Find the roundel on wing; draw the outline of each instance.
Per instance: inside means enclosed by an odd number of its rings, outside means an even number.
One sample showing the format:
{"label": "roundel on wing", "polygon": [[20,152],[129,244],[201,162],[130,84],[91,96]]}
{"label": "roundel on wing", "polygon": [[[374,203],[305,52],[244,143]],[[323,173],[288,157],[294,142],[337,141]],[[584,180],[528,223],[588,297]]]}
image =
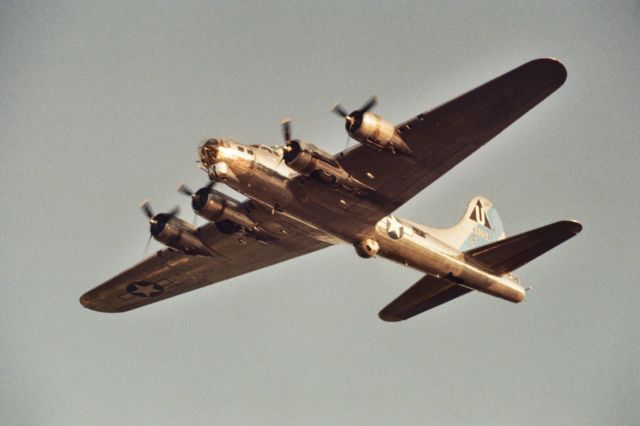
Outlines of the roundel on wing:
{"label": "roundel on wing", "polygon": [[163,287],[158,284],[149,282],[142,281],[138,281],[132,283],[127,286],[127,292],[135,296],[142,297],[151,297],[156,296],[162,294],[164,290]]}

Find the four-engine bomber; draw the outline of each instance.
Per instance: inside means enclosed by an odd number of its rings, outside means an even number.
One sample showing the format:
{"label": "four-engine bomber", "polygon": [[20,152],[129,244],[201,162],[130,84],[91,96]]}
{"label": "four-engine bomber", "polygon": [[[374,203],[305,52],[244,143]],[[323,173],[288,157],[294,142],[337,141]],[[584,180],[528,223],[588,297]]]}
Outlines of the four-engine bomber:
{"label": "four-engine bomber", "polygon": [[[370,111],[377,102],[375,96],[359,109],[348,114],[338,103],[332,110],[345,119],[347,133],[361,144],[334,155],[291,136],[290,119],[282,123],[284,146],[244,145],[228,139],[209,139],[200,148],[199,166],[209,175],[210,183],[195,191],[181,184],[178,191],[191,197],[192,209],[208,223],[198,228],[176,217],[178,210],[154,215],[147,201],[141,207],[149,220],[151,236],[168,247],[82,296],[81,304],[92,309],[108,312],[122,312],[336,244],[345,243],[353,245],[358,255],[364,258],[383,257],[423,272],[425,276],[379,312],[379,317],[386,321],[403,320],[475,290],[514,302],[522,302],[526,291],[511,272],[580,232],[582,225],[573,221],[561,221],[507,238],[500,217],[490,201],[483,197],[473,197],[459,223],[447,229],[430,228],[392,215],[396,209],[461,161],[562,85],[567,73],[560,63],[551,59],[538,59],[523,65],[432,111],[424,113],[396,126]],[[249,198],[242,203],[213,188],[215,183],[224,184]]]}

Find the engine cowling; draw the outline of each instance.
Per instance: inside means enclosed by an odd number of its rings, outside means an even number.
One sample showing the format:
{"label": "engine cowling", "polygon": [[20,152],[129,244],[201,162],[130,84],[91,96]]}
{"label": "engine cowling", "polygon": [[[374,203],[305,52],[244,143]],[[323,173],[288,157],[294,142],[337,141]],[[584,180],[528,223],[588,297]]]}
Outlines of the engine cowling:
{"label": "engine cowling", "polygon": [[314,145],[305,143],[299,140],[292,140],[287,142],[284,152],[283,159],[288,166],[306,177],[317,180],[325,184],[333,184],[342,186],[347,189],[352,190],[373,190],[370,187],[355,179],[348,174],[333,157],[332,155],[318,148]]}
{"label": "engine cowling", "polygon": [[250,230],[255,228],[259,225],[250,218],[242,204],[220,192],[206,188],[202,188],[193,195],[192,200],[192,206],[196,213],[207,220],[218,223],[219,222],[229,221]]}
{"label": "engine cowling", "polygon": [[309,176],[314,171],[318,169],[318,158],[322,158],[317,149],[312,145],[304,143],[298,140],[293,140],[288,142],[287,146],[284,149],[283,159],[288,166],[305,176]]}
{"label": "engine cowling", "polygon": [[381,117],[373,113],[356,111],[347,118],[346,125],[346,129],[350,136],[359,142],[377,149],[388,151],[405,155],[411,155],[411,150],[403,140],[396,130],[395,126]]}
{"label": "engine cowling", "polygon": [[211,256],[211,252],[202,242],[196,234],[196,230],[193,226],[182,220],[172,215],[161,213],[151,218],[150,231],[154,239],[165,245],[188,255],[207,256]]}

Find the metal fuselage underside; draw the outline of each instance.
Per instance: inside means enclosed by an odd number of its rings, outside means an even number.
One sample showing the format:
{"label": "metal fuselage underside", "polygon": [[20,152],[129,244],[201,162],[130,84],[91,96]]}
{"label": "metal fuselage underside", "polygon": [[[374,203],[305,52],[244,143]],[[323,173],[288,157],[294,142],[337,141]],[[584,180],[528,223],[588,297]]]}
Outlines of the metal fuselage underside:
{"label": "metal fuselage underside", "polygon": [[374,193],[364,193],[306,178],[287,166],[282,159],[282,148],[253,145],[249,146],[226,140],[210,140],[200,148],[200,163],[211,179],[222,182],[251,199],[308,225],[326,234],[325,240],[334,243],[343,242],[356,245],[365,241],[373,241],[379,247],[376,254],[402,264],[436,276],[447,277],[460,284],[513,302],[519,302],[524,299],[525,291],[510,275],[500,276],[492,273],[475,264],[461,252],[423,231],[418,225],[410,224],[391,215],[383,217],[374,228],[365,230],[356,222],[357,218],[349,214],[350,207],[357,205],[359,210],[370,210],[372,215],[376,215],[378,204],[386,201]]}

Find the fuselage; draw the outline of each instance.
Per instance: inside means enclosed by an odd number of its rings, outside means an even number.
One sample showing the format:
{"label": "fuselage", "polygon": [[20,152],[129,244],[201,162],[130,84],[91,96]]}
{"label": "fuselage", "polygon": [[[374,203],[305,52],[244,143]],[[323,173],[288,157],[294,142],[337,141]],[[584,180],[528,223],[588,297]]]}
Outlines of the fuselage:
{"label": "fuselage", "polygon": [[[524,299],[525,291],[516,279],[510,275],[497,275],[475,264],[458,247],[453,247],[430,234],[428,228],[390,215],[382,218],[374,228],[363,232],[360,227],[350,225],[348,211],[352,205],[357,204],[359,208],[366,208],[368,204],[375,203],[375,197],[364,197],[360,192],[316,179],[307,179],[291,168],[283,160],[283,148],[278,146],[244,145],[225,139],[211,139],[200,147],[200,163],[211,179],[222,182],[251,199],[268,207],[275,213],[287,215],[327,234],[328,239],[354,245],[359,255],[363,257],[381,256],[429,274],[448,278],[457,283],[514,302],[519,302]],[[376,206],[370,205],[373,212]]]}

